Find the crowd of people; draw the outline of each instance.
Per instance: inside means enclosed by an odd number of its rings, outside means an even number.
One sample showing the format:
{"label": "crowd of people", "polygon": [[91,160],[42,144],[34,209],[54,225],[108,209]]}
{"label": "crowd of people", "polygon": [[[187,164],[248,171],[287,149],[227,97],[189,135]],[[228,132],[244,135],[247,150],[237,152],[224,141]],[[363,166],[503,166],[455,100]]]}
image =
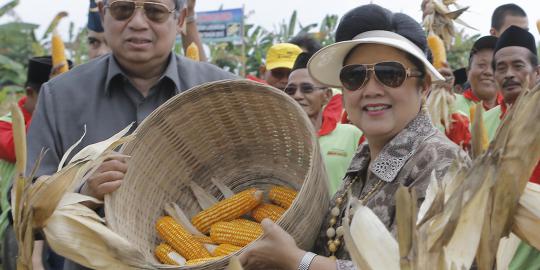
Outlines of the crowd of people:
{"label": "crowd of people", "polygon": [[[316,39],[308,35],[300,35],[285,43],[274,44],[268,51],[257,76],[247,77],[281,90],[297,102],[310,119],[318,137],[332,200],[315,246],[310,251],[298,248],[293,238],[269,219],[262,222],[266,237],[256,242],[241,254],[240,259],[245,269],[355,269],[343,241],[342,219],[348,204],[347,193],[351,193],[372,210],[388,229],[395,235],[395,193],[400,184],[414,189],[420,202],[424,199],[432,173],[441,179],[457,156],[469,162],[471,108],[481,102],[489,140],[492,140],[508,109],[525,88],[533,88],[540,80],[540,70],[535,39],[528,29],[528,19],[524,10],[515,4],[502,5],[493,11],[490,35],[478,38],[470,49],[468,67],[434,68],[424,29],[414,18],[402,13],[395,13],[374,3],[353,8],[341,18],[335,33],[335,43],[323,48]],[[36,173],[37,179],[54,173],[66,151],[87,132],[73,154],[88,145],[107,139],[133,122],[135,128],[154,110],[173,96],[202,83],[240,78],[207,62],[197,28],[195,14],[195,0],[156,0],[152,1],[112,0],[90,1],[88,25],[89,62],[71,68],[69,72],[56,76],[57,66],[53,67],[50,55],[29,58],[25,97],[18,101],[28,130],[28,170],[32,169],[42,149],[48,149]],[[100,200],[120,187],[130,164],[124,155],[117,154],[108,159],[76,191]],[[442,130],[433,124],[426,108],[426,100],[434,84],[447,84],[446,90],[455,96],[454,112],[458,115],[451,130]],[[0,117],[0,177],[12,177],[15,155],[10,114]],[[80,265],[55,255],[42,240],[37,242],[33,260],[34,269],[84,269]],[[540,252],[525,243],[520,244],[509,269],[540,269]],[[193,42],[200,48],[201,60],[197,62],[171,52],[177,35],[181,35],[184,49]],[[540,184],[540,166],[537,166],[529,181]],[[88,207],[103,215],[103,208],[88,202]],[[3,258],[4,269],[10,269],[13,258]],[[12,241],[4,240],[4,249],[14,248]],[[8,230],[6,238],[13,237]]]}

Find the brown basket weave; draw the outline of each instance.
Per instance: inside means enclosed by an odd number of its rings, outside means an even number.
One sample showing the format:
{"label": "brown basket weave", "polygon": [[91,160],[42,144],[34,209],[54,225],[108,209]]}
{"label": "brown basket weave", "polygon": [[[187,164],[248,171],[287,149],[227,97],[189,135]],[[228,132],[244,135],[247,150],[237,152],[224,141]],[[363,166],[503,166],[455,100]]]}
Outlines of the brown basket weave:
{"label": "brown basket weave", "polygon": [[[201,210],[188,185],[192,180],[219,199],[223,196],[211,182],[212,177],[222,181],[236,192],[249,187],[266,188],[270,184],[287,185],[301,191],[291,207],[277,223],[294,237],[300,247],[306,249],[311,247],[316,239],[329,202],[326,175],[319,151],[318,142],[309,119],[296,102],[281,91],[269,86],[246,80],[228,80],[201,85],[172,98],[151,114],[137,129],[137,138],[123,147],[122,152],[131,156],[128,172],[120,189],[105,198],[106,220],[113,231],[126,238],[144,253],[148,262],[157,263],[153,255],[153,250],[160,241],[155,230],[155,221],[161,216],[166,203],[175,202],[191,217]],[[188,269],[224,269],[229,259],[225,258],[211,263],[190,267]]]}

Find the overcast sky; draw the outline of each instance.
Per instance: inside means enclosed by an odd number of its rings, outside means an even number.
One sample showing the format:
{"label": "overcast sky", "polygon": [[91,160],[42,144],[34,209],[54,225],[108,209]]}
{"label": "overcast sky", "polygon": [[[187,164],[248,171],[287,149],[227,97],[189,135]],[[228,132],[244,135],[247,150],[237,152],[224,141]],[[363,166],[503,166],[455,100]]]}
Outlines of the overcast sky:
{"label": "overcast sky", "polygon": [[[420,4],[422,0],[375,0],[371,1],[367,0],[269,0],[225,0],[221,1],[211,0],[197,0],[196,11],[204,11],[217,10],[222,4],[224,9],[237,8],[244,6],[246,12],[253,12],[248,21],[262,26],[269,30],[274,30],[280,21],[288,20],[294,9],[298,11],[299,22],[305,25],[312,23],[318,23],[327,14],[336,14],[340,16],[356,6],[373,2],[396,12],[403,12],[420,21],[421,17]],[[67,36],[70,21],[74,22],[76,27],[85,27],[87,19],[88,0],[20,0],[20,4],[15,10],[18,16],[24,21],[41,25],[38,34],[38,38],[58,11],[66,11],[70,16],[62,21],[59,29],[62,34]],[[462,5],[470,5],[469,11],[463,15],[462,19],[480,31],[466,30],[471,34],[489,34],[490,20],[492,12],[497,6],[510,2],[509,0],[457,0]],[[539,41],[539,36],[536,26],[536,22],[540,17],[540,0],[515,0],[512,2],[521,6],[528,13],[531,31]],[[10,0],[0,0],[0,5],[6,4]],[[5,18],[1,22],[7,22]]]}

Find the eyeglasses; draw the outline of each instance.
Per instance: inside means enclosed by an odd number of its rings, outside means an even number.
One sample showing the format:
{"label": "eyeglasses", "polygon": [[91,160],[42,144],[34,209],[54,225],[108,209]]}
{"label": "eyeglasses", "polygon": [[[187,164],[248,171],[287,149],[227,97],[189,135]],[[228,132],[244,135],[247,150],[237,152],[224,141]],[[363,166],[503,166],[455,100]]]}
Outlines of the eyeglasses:
{"label": "eyeglasses", "polygon": [[300,91],[305,94],[307,94],[311,93],[316,89],[325,89],[328,87],[318,87],[308,83],[303,83],[298,86],[293,84],[288,85],[284,88],[284,92],[289,95],[294,95],[296,92],[299,87],[300,89]]}
{"label": "eyeglasses", "polygon": [[169,15],[175,11],[175,8],[171,9],[166,5],[162,3],[152,2],[140,2],[125,0],[116,0],[118,1],[113,1],[106,5],[105,7],[109,9],[112,17],[117,20],[120,21],[126,20],[132,17],[137,7],[138,8],[142,8],[146,17],[152,21],[158,23],[162,23],[166,21],[169,17]]}
{"label": "eyeglasses", "polygon": [[362,88],[366,85],[370,78],[370,71],[374,73],[377,80],[380,83],[391,88],[396,88],[402,85],[408,77],[420,77],[424,74],[419,71],[407,68],[402,64],[398,62],[381,62],[374,64],[356,64],[344,66],[340,72],[340,80],[344,88],[350,91],[354,91]]}

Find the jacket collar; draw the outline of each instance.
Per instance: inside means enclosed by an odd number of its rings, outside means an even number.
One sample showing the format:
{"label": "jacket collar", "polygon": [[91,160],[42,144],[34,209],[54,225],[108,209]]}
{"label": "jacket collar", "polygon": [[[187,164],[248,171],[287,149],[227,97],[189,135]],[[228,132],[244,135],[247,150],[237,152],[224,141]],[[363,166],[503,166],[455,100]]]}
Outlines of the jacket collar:
{"label": "jacket collar", "polygon": [[[371,163],[370,170],[372,173],[385,182],[392,182],[396,177],[409,158],[415,154],[420,144],[436,133],[436,129],[433,125],[429,116],[426,110],[422,109],[416,117],[399,133],[389,142],[385,145],[377,158]],[[370,160],[370,152],[368,144],[364,143],[360,147],[352,161],[347,173],[356,173],[367,168]]]}

